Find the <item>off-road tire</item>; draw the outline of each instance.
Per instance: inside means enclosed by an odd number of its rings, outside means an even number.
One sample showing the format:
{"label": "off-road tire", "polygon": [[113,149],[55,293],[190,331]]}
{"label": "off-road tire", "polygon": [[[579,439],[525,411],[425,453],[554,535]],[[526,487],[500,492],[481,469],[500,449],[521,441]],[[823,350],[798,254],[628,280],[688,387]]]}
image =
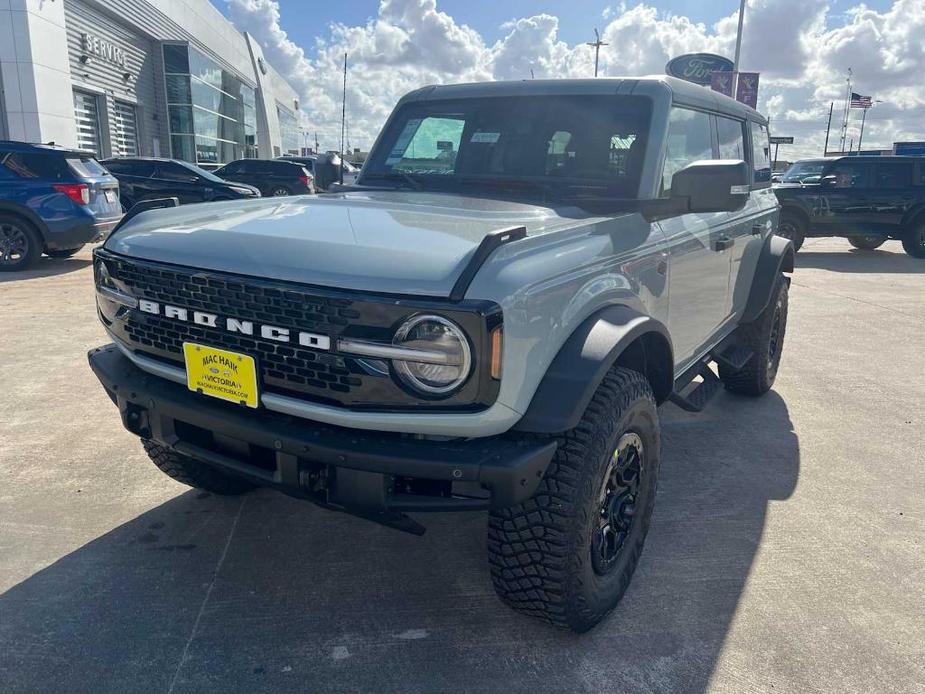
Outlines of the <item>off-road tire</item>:
{"label": "off-road tire", "polygon": [[754,352],[744,367],[737,371],[733,371],[720,364],[719,373],[726,389],[735,393],[751,396],[759,396],[765,394],[772,386],[777,374],[786,330],[789,286],[784,277],[780,276],[773,290],[768,304],[759,316],[753,321],[739,326],[736,331],[736,335],[745,347]]}
{"label": "off-road tire", "polygon": [[[588,631],[617,605],[628,585],[641,555],[654,504],[660,457],[660,432],[655,400],[648,382],[641,373],[617,366],[606,375],[576,427],[557,438],[559,446],[535,495],[521,504],[491,511],[488,532],[488,554],[493,584],[500,598],[513,609],[578,632]],[[599,572],[594,542],[605,517],[601,499],[618,442],[636,434],[643,449],[639,468],[637,492],[632,499],[635,509],[623,542],[614,551],[606,573]]]}
{"label": "off-road tire", "polygon": [[920,221],[915,226],[908,229],[902,239],[903,250],[909,255],[916,258],[925,258],[925,221]]}
{"label": "off-road tire", "polygon": [[874,235],[849,236],[848,239],[849,243],[855,248],[862,250],[873,250],[880,247],[886,241],[886,237]]}
{"label": "off-road tire", "polygon": [[215,468],[149,440],[143,440],[144,449],[154,464],[163,472],[177,481],[192,487],[216,494],[233,496],[248,492],[256,486],[245,480],[225,473]]}
{"label": "off-road tire", "polygon": [[66,258],[70,258],[81,250],[82,250],[85,244],[80,244],[82,245],[69,249],[46,249],[45,254],[52,258],[57,258],[61,259]]}
{"label": "off-road tire", "polygon": [[803,244],[805,239],[806,230],[805,225],[799,217],[792,213],[782,212],[775,234],[791,241],[795,253],[799,251]]}
{"label": "off-road tire", "polygon": [[[14,214],[0,214],[0,271],[19,271],[28,269],[34,266],[41,256],[44,243],[39,233],[31,223]],[[8,262],[4,262],[5,251],[4,246],[5,242],[15,244],[16,261],[12,259]]]}

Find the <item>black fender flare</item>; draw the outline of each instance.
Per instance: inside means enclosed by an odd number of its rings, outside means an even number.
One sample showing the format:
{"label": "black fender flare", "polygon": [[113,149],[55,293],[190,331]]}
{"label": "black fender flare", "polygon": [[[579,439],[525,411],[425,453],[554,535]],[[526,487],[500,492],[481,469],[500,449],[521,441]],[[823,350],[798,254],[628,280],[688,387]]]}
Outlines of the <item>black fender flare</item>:
{"label": "black fender flare", "polygon": [[641,371],[648,377],[657,401],[663,402],[673,390],[673,350],[668,329],[661,322],[626,305],[611,305],[598,310],[580,324],[565,342],[550,365],[538,387],[524,416],[515,426],[515,430],[543,434],[560,433],[573,428],[578,424],[594,393],[608,371],[620,360],[625,358],[629,367]]}
{"label": "black fender flare", "polygon": [[770,235],[763,247],[756,268],[745,309],[738,322],[747,323],[756,319],[768,304],[775,284],[782,273],[792,273],[794,269],[795,255],[791,241],[775,235]]}

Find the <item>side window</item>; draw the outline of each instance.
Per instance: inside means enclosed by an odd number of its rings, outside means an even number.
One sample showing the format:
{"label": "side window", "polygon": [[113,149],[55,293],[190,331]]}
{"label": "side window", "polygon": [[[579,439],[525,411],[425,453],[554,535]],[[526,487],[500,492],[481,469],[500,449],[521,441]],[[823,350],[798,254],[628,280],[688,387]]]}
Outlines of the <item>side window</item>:
{"label": "side window", "polygon": [[771,170],[770,147],[767,127],[759,123],[751,122],[752,150],[752,163],[754,175],[754,184],[771,182]]}
{"label": "side window", "polygon": [[122,171],[126,174],[133,176],[144,178],[150,178],[155,176],[155,167],[153,162],[138,161],[123,166]]}
{"label": "side window", "polygon": [[718,115],[716,118],[719,149],[719,159],[725,159],[746,160],[743,129],[744,124],[743,122],[727,118]]}
{"label": "side window", "polygon": [[662,186],[663,194],[667,195],[670,191],[672,175],[694,161],[713,158],[710,116],[706,113],[675,107],[670,111],[667,144],[667,151],[663,169]]}
{"label": "side window", "polygon": [[8,169],[21,178],[30,179],[45,179],[60,180],[66,172],[63,158],[57,155],[38,153],[23,153],[15,152],[7,156],[4,163]]}
{"label": "side window", "polygon": [[178,164],[169,162],[163,162],[158,165],[157,170],[157,175],[159,179],[182,182],[192,182],[199,178],[186,168]]}
{"label": "side window", "polygon": [[907,188],[912,186],[913,180],[913,166],[911,162],[903,162],[899,163],[878,163],[876,171],[876,180],[875,187],[883,189],[888,189]]}
{"label": "side window", "polygon": [[245,168],[243,162],[238,161],[236,162],[232,162],[227,165],[222,169],[222,173],[226,175],[229,174],[239,174],[244,172]]}
{"label": "side window", "polygon": [[870,175],[872,166],[856,162],[839,162],[826,172],[826,176],[835,176],[833,186],[837,188],[865,188],[870,186]]}

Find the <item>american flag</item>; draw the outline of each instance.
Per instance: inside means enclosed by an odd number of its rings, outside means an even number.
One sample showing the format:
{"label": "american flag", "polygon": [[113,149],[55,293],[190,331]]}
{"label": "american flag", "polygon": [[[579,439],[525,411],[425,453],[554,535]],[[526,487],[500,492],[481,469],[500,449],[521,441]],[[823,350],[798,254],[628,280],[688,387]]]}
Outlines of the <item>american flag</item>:
{"label": "american flag", "polygon": [[850,108],[870,108],[872,105],[872,96],[863,96],[853,92],[851,93]]}

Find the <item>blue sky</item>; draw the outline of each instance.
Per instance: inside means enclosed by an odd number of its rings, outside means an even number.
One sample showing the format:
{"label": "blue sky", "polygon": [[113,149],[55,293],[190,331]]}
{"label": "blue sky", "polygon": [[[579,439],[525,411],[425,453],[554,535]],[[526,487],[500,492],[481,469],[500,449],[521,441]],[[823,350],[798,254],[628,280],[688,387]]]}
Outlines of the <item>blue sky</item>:
{"label": "blue sky", "polygon": [[[593,40],[593,27],[603,28],[605,22],[601,14],[606,7],[616,8],[620,2],[609,3],[597,0],[437,0],[438,10],[448,13],[460,24],[466,24],[476,30],[489,42],[502,38],[507,32],[502,26],[511,19],[545,13],[557,16],[559,20],[559,38],[571,44]],[[350,0],[332,1],[278,0],[280,6],[281,26],[295,43],[312,56],[315,38],[328,36],[327,26],[335,22],[351,25],[361,25],[377,14],[378,0]],[[686,16],[694,21],[710,24],[738,10],[738,0],[650,0],[646,3],[664,12]],[[830,22],[838,20],[839,9],[858,4],[852,0],[832,0],[830,4]],[[872,9],[885,10],[891,5],[890,0],[866,0],[865,4]],[[224,0],[219,0],[215,3],[227,16],[228,8]],[[631,0],[625,6],[630,7],[638,3]],[[814,0],[806,0],[809,5]]]}

